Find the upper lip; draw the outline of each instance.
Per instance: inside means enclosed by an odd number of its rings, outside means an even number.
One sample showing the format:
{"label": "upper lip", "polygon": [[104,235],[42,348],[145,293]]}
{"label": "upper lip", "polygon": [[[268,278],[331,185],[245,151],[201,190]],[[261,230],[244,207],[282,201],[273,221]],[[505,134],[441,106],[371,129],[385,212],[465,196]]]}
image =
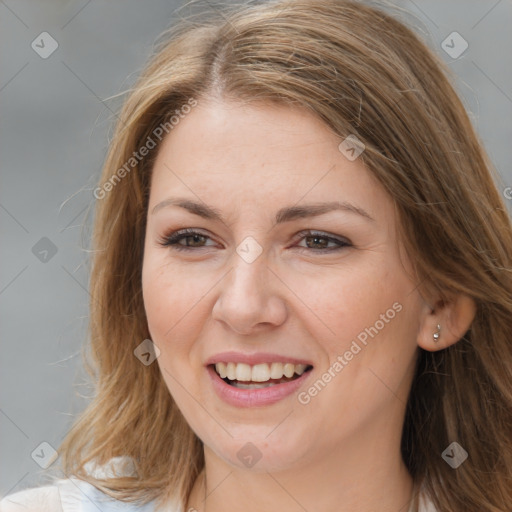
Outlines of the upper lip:
{"label": "upper lip", "polygon": [[311,362],[304,359],[272,353],[258,353],[248,354],[232,351],[217,354],[209,358],[205,363],[206,366],[222,362],[226,363],[230,362],[239,363],[244,363],[252,366],[257,364],[278,362],[282,363],[303,364],[308,366],[312,366]]}

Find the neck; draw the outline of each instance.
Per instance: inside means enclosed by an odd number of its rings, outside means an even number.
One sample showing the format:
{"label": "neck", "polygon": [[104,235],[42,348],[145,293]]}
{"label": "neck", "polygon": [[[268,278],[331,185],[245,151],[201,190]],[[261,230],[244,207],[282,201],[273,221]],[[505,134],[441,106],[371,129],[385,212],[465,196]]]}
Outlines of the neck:
{"label": "neck", "polygon": [[383,512],[408,512],[413,493],[413,481],[402,460],[398,442],[391,442],[386,432],[374,442],[353,442],[345,444],[337,450],[324,453],[317,452],[314,457],[291,469],[279,471],[258,471],[233,467],[205,447],[205,467],[196,481],[185,510],[195,510],[199,512],[217,512],[242,509],[246,512],[258,512],[262,510],[297,512],[320,510],[324,512],[368,512],[376,510]]}

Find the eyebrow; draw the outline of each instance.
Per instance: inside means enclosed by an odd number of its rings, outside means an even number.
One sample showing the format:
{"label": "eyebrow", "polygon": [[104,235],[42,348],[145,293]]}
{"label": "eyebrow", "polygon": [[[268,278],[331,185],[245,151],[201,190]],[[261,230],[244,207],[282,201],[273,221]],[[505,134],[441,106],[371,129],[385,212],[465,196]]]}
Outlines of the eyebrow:
{"label": "eyebrow", "polygon": [[[344,201],[334,201],[330,202],[325,202],[313,203],[300,206],[291,206],[282,208],[276,213],[275,222],[277,224],[288,222],[301,218],[305,218],[317,216],[333,211],[339,210],[359,215],[371,221],[376,221],[364,209]],[[162,209],[169,206],[177,206],[185,209],[194,214],[206,219],[225,222],[220,211],[213,207],[184,198],[169,198],[157,204],[152,210],[151,215]]]}

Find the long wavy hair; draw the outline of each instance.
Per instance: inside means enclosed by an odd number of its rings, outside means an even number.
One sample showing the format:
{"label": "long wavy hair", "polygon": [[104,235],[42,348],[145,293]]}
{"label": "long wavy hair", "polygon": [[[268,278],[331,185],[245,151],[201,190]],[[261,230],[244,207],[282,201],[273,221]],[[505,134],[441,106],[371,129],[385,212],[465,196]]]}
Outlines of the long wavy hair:
{"label": "long wavy hair", "polygon": [[[456,92],[450,70],[419,36],[392,12],[363,2],[339,0],[290,0],[223,7],[221,14],[182,20],[165,33],[151,59],[125,101],[114,132],[98,189],[92,243],[89,351],[84,362],[96,385],[92,400],[73,425],[59,448],[63,473],[84,479],[117,499],[141,502],[175,500],[184,506],[196,478],[204,466],[203,445],[186,422],[165,385],[157,364],[143,365],[133,351],[149,335],[141,288],[141,273],[151,172],[160,141],[158,134],[172,133],[188,105],[212,97],[300,106],[312,112],[339,136],[356,135],[367,147],[360,157],[368,170],[380,181],[396,204],[402,234],[422,291],[435,290],[444,297],[460,292],[473,298],[477,306],[476,317],[462,339],[444,350],[431,352],[420,349],[402,431],[402,456],[416,484],[421,484],[439,512],[498,512],[512,509],[512,226],[497,186],[500,178],[489,159]],[[132,457],[136,475],[95,478],[84,467],[92,461],[102,465],[118,455]],[[470,454],[468,460],[453,470],[440,455],[454,439]],[[151,138],[153,146],[143,158],[141,149]]]}

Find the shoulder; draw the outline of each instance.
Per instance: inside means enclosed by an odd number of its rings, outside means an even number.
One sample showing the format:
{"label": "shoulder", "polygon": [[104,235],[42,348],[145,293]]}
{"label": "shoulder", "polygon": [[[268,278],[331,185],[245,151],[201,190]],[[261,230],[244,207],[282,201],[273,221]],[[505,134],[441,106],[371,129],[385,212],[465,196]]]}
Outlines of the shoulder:
{"label": "shoulder", "polygon": [[419,512],[437,512],[437,510],[434,505],[432,501],[423,488],[421,494],[420,492],[419,507]]}
{"label": "shoulder", "polygon": [[[50,485],[26,489],[4,497],[0,502],[0,512],[97,512],[124,511],[128,512],[135,511],[153,512],[155,504],[149,503],[142,507],[134,505],[133,503],[117,500],[104,493],[86,481],[73,477],[56,480]],[[97,478],[107,478],[113,474],[130,474],[132,469],[131,461],[123,457],[112,458],[105,466],[86,465],[87,472]]]}
{"label": "shoulder", "polygon": [[0,500],[0,512],[63,512],[58,487],[53,485],[39,487],[23,490],[7,496]]}

